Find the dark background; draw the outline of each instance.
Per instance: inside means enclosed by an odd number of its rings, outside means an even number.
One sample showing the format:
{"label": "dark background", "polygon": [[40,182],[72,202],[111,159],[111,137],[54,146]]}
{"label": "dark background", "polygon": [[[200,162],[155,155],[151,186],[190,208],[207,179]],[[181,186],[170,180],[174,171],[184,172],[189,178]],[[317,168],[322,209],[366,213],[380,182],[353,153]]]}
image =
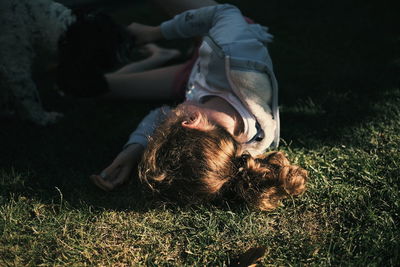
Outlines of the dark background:
{"label": "dark background", "polygon": [[[391,90],[399,87],[400,45],[398,6],[394,1],[326,1],[271,0],[267,1],[223,1],[237,5],[245,15],[268,27],[275,38],[269,48],[280,87],[281,127],[283,140],[291,145],[312,148],[325,144],[339,145],[342,130],[361,123],[368,117],[374,116],[374,110],[369,108]],[[77,99],[59,96],[49,88],[53,78],[47,74],[38,74],[37,78],[45,108],[61,112],[66,116],[58,123],[47,127],[41,127],[13,119],[0,121],[0,168],[10,173],[13,169],[30,174],[24,188],[7,188],[14,191],[31,189],[27,193],[43,199],[51,199],[59,194],[54,187],[60,188],[66,200],[76,204],[83,200],[105,206],[109,205],[101,193],[87,179],[89,175],[106,167],[120,150],[131,132],[147,112],[160,103],[126,102],[112,102],[93,99]],[[167,18],[146,1],[60,1],[75,7],[77,2],[105,11],[125,25],[132,21],[156,25]],[[111,207],[129,206],[124,198],[129,192],[116,192]],[[187,41],[162,42],[166,46],[177,46],[183,49]]]}

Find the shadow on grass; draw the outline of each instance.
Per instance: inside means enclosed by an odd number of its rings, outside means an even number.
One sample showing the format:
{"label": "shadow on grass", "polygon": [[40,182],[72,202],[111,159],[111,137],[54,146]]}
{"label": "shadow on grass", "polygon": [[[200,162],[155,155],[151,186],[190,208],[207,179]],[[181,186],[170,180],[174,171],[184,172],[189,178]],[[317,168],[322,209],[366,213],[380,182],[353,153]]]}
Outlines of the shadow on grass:
{"label": "shadow on grass", "polygon": [[270,48],[280,86],[281,122],[282,138],[294,146],[304,146],[311,148],[329,143],[333,145],[340,145],[343,130],[358,125],[366,120],[370,120],[377,115],[373,104],[385,102],[384,96],[386,92],[399,87],[400,69],[400,31],[395,27],[397,21],[394,9],[390,2],[380,3],[376,1],[336,1],[324,2],[313,0],[304,2],[291,0],[283,1],[266,1],[258,9],[250,2],[242,3],[235,1],[239,6],[243,5],[244,13],[254,15],[255,20],[270,27],[270,31],[276,36]]}
{"label": "shadow on grass", "polygon": [[[323,144],[339,145],[342,130],[359,124],[374,117],[375,110],[371,108],[373,104],[382,101],[384,93],[399,86],[399,34],[395,28],[395,9],[390,7],[387,2],[378,4],[372,1],[345,1],[323,2],[315,0],[305,2],[272,0],[268,1],[228,1],[242,8],[244,14],[269,27],[276,38],[270,49],[280,87],[280,100],[282,108],[282,138],[293,146],[314,149]],[[0,138],[0,168],[6,171],[13,169],[20,173],[28,172],[24,188],[10,187],[11,192],[3,191],[3,195],[14,193],[28,194],[49,202],[59,198],[60,194],[75,207],[85,203],[102,208],[143,210],[148,206],[143,199],[137,185],[131,185],[126,190],[106,194],[95,188],[88,180],[89,175],[100,170],[111,162],[142,117],[157,104],[139,103],[115,103],[99,102],[92,99],[81,100],[61,98],[52,92],[44,92],[43,101],[47,109],[61,111],[66,117],[57,124],[47,127],[38,127],[18,121],[1,121]],[[112,9],[113,15],[126,24],[131,13],[139,22],[154,24],[161,22],[162,16],[155,16],[145,3],[131,3],[128,9]]]}

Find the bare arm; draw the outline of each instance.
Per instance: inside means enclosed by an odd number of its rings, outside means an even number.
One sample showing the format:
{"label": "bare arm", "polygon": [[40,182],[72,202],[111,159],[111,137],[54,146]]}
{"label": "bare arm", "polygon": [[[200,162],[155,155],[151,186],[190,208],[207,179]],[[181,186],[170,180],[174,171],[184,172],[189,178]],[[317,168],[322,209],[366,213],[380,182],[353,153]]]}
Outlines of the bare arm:
{"label": "bare arm", "polygon": [[107,75],[120,74],[127,74],[132,73],[143,72],[149,70],[154,69],[161,66],[170,60],[180,56],[180,50],[163,48],[151,43],[145,45],[142,49],[146,55],[148,53],[148,57],[142,60],[131,63],[123,67],[115,72]]}
{"label": "bare arm", "polygon": [[163,39],[160,26],[151,26],[138,23],[131,23],[127,28],[128,32],[134,36],[135,36],[135,41],[137,45],[140,45],[154,42]]}
{"label": "bare arm", "polygon": [[98,175],[91,175],[90,178],[94,184],[105,191],[110,191],[123,184],[129,180],[137,166],[140,160],[144,150],[143,146],[139,144],[131,144],[118,154],[114,161]]}
{"label": "bare arm", "polygon": [[163,107],[152,110],[140,123],[130,136],[128,141],[125,145],[123,150],[119,153],[112,163],[99,174],[97,175],[91,175],[90,178],[96,186],[106,191],[110,191],[128,181],[129,179],[136,170],[136,168],[141,158],[148,141],[148,136],[152,135],[155,129],[165,118],[170,113],[170,108],[164,105]]}

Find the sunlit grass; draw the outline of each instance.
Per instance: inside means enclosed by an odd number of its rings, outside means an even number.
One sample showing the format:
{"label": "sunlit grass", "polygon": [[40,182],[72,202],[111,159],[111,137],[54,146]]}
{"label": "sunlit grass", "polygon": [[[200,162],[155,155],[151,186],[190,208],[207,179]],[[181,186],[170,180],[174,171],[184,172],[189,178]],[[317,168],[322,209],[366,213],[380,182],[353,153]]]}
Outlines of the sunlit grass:
{"label": "sunlit grass", "polygon": [[[306,39],[296,34],[296,19],[280,20],[276,12],[283,10],[278,1],[271,1],[275,13],[270,10],[264,22],[281,31],[271,49],[281,85],[281,102],[282,138],[280,150],[284,151],[292,161],[308,170],[310,177],[306,193],[301,197],[288,199],[275,211],[268,213],[250,210],[245,206],[232,206],[226,203],[220,206],[206,205],[187,207],[155,202],[142,193],[139,185],[134,182],[117,192],[105,193],[94,187],[88,180],[88,176],[106,166],[121,148],[130,132],[147,112],[157,104],[139,103],[112,103],[93,100],[62,99],[50,93],[44,95],[44,102],[49,109],[57,109],[65,114],[64,120],[54,126],[42,128],[16,121],[6,121],[0,132],[0,266],[144,266],[227,266],[238,255],[250,248],[261,246],[267,249],[261,264],[289,266],[293,265],[396,266],[400,261],[400,232],[398,225],[400,210],[400,119],[400,88],[376,86],[382,76],[395,83],[392,76],[366,72],[371,86],[349,82],[363,74],[361,70],[350,68],[336,72],[335,65],[351,59],[351,52],[335,51],[336,43],[326,49],[338,54],[323,54],[329,59],[323,67],[312,63],[321,62],[319,44],[324,43],[324,38]],[[295,63],[312,50],[315,55],[299,69]],[[135,12],[145,22],[149,11],[141,5]],[[308,9],[297,7],[304,23],[312,21],[315,17],[307,20]],[[242,3],[246,10],[261,14],[253,3]],[[321,32],[327,32],[323,26],[315,26],[304,31],[315,31],[322,27]],[[374,63],[365,57],[365,66]],[[300,55],[291,62],[295,50]],[[360,46],[361,54],[369,49]],[[263,16],[258,15],[257,20],[263,22]],[[350,58],[338,58],[346,53]],[[341,88],[335,87],[341,83],[346,83]]]}

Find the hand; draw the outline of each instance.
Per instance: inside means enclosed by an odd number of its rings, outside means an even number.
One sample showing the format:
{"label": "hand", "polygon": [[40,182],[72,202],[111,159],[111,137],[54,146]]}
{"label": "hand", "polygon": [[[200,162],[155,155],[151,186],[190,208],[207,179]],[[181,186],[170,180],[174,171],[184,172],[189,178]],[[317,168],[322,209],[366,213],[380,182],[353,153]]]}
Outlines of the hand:
{"label": "hand", "polygon": [[175,59],[181,56],[181,52],[179,51],[180,50],[161,47],[153,43],[148,43],[140,48],[139,52],[140,52],[149,59],[152,58],[157,64],[152,68],[154,68],[158,67],[167,62],[170,60]]}
{"label": "hand", "polygon": [[141,45],[153,42],[159,40],[163,38],[160,27],[158,26],[150,26],[142,24],[136,23],[132,23],[126,27],[129,33],[133,35],[135,39],[135,43],[138,45]]}
{"label": "hand", "polygon": [[134,169],[137,165],[139,161],[144,150],[143,146],[139,144],[132,144],[119,153],[112,163],[99,174],[101,175],[91,175],[90,178],[95,185],[102,189],[106,191],[110,191],[128,181],[131,176]]}

